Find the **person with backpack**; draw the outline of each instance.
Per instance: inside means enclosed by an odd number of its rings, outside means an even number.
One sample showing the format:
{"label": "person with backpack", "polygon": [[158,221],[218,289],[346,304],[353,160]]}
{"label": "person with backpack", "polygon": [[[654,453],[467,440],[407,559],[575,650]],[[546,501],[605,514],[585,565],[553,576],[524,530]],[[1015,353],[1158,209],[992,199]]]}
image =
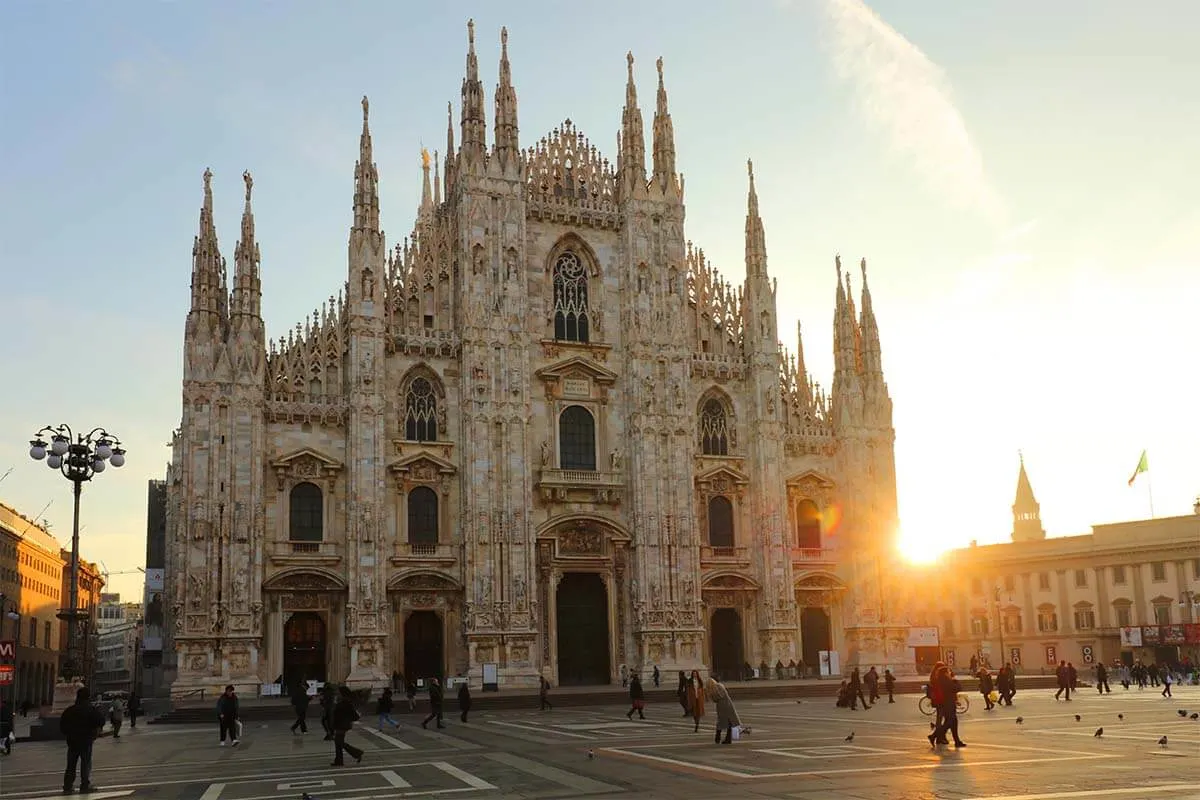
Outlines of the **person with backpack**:
{"label": "person with backpack", "polygon": [[219,746],[224,747],[226,736],[230,737],[232,746],[238,746],[240,742],[239,702],[233,685],[227,685],[223,693],[217,701],[217,711],[220,733]]}
{"label": "person with backpack", "polygon": [[331,715],[331,725],[333,729],[333,737],[335,745],[335,757],[330,766],[344,766],[344,753],[348,753],[355,759],[356,763],[361,763],[364,751],[345,742],[345,736],[351,729],[360,716],[354,705],[351,690],[343,685]]}

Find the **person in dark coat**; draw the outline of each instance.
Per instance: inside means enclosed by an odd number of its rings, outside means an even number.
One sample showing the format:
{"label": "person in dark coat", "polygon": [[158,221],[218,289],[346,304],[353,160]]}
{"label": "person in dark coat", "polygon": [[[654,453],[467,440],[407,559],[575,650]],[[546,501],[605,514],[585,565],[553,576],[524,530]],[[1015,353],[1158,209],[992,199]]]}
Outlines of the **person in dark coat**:
{"label": "person in dark coat", "polygon": [[539,677],[539,698],[540,710],[553,710],[553,706],[548,698],[548,694],[551,687],[549,682],[544,675]]}
{"label": "person in dark coat", "polygon": [[943,665],[940,669],[935,681],[938,688],[936,696],[939,704],[941,721],[933,732],[928,738],[931,744],[935,746],[945,741],[945,736],[948,731],[953,737],[955,748],[967,747],[959,736],[958,729],[957,706],[957,696],[962,687],[949,668]]}
{"label": "person in dark coat", "polygon": [[861,701],[864,710],[869,709],[871,707],[863,693],[862,686],[863,688],[862,679],[858,668],[854,668],[849,679],[848,691],[850,700],[850,706],[851,710],[857,710],[857,702]]}
{"label": "person in dark coat", "polygon": [[131,728],[136,728],[136,722],[140,707],[140,695],[135,690],[129,697],[127,710]]}
{"label": "person in dark coat", "polygon": [[303,680],[298,680],[291,690],[290,701],[295,713],[296,717],[291,729],[292,733],[296,734],[299,728],[299,733],[306,734],[308,731],[306,719],[310,699],[307,692],[307,683]]}
{"label": "person in dark coat", "polygon": [[460,683],[457,695],[460,712],[460,719],[465,724],[468,720],[468,714],[471,708],[472,700],[469,688],[468,682],[465,681]]}
{"label": "person in dark coat", "polygon": [[334,739],[334,729],[332,723],[332,714],[337,702],[337,698],[333,684],[325,683],[322,688],[321,693],[321,704],[322,710],[321,723],[325,733],[324,740],[328,741]]}
{"label": "person in dark coat", "polygon": [[1108,683],[1108,671],[1106,667],[1102,662],[1098,662],[1096,668],[1096,678],[1098,693],[1103,694],[1107,693],[1111,694],[1111,690]]}
{"label": "person in dark coat", "polygon": [[422,727],[426,728],[428,723],[436,718],[438,728],[444,728],[443,719],[443,690],[437,678],[431,678],[429,689],[430,713],[421,723]]}
{"label": "person in dark coat", "polygon": [[239,722],[239,702],[232,685],[227,685],[224,692],[220,697],[217,704],[217,711],[219,723],[220,737],[219,743],[222,748],[225,744],[225,740],[227,733],[232,742],[233,747],[239,745],[240,741],[238,730]]}
{"label": "person in dark coat", "polygon": [[661,678],[661,674],[658,666],[654,664],[652,675],[653,681],[655,688],[659,688]]}
{"label": "person in dark coat", "polygon": [[889,669],[885,669],[884,677],[885,689],[888,694],[888,703],[895,704],[894,693],[896,681],[895,677]]}
{"label": "person in dark coat", "polygon": [[683,670],[679,670],[678,676],[677,699],[683,709],[683,717],[686,718],[690,716],[689,685],[689,679]]}
{"label": "person in dark coat", "polygon": [[90,704],[90,691],[84,686],[77,691],[75,703],[64,711],[60,719],[60,730],[67,744],[67,764],[63,778],[63,794],[70,794],[73,790],[78,764],[81,792],[89,792],[99,789],[90,783],[93,743],[105,724],[104,715]]}
{"label": "person in dark coat", "polygon": [[395,728],[399,727],[397,722],[391,716],[394,705],[393,693],[391,688],[385,688],[377,701],[376,710],[378,718],[378,727],[382,731],[385,723]]}
{"label": "person in dark coat", "polygon": [[991,698],[991,694],[994,688],[994,683],[993,678],[986,666],[980,668],[978,675],[977,674],[979,690],[985,701],[985,710],[990,711],[994,709],[995,705]]}
{"label": "person in dark coat", "polygon": [[363,755],[362,750],[345,742],[345,736],[352,728],[354,723],[359,719],[359,714],[352,703],[352,695],[348,687],[342,686],[336,703],[333,710],[331,722],[334,732],[333,736],[335,744],[335,757],[330,766],[344,766],[344,753],[348,753],[355,759],[356,763],[361,762]]}
{"label": "person in dark coat", "polygon": [[630,679],[629,690],[629,694],[631,702],[631,709],[626,713],[627,718],[632,719],[632,715],[636,711],[641,719],[645,720],[644,711],[645,704],[644,697],[644,692],[639,676],[636,672]]}

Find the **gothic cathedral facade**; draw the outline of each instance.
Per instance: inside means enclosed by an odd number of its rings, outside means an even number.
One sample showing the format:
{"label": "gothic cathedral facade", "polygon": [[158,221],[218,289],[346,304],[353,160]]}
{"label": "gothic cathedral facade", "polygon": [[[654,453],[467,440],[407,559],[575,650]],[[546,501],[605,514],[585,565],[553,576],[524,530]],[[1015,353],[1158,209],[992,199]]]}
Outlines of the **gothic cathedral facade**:
{"label": "gothic cathedral facade", "polygon": [[778,341],[775,283],[770,279],[752,167],[745,225],[745,280],[735,289],[684,235],[684,183],[676,168],[673,132],[660,61],[649,165],[631,58],[615,165],[567,121],[531,148],[521,149],[505,32],[490,136],[471,25],[456,145],[452,110],[444,161],[424,155],[422,195],[412,235],[390,249],[384,242],[365,97],[344,290],[279,341],[266,341],[249,174],[245,175],[245,206],[230,288],[213,221],[212,173],[206,171],[186,327],[182,414],[169,469],[169,587],[180,688],[315,679],[378,686],[397,670],[409,678],[492,675],[502,685],[610,683],[626,669],[700,669],[735,677],[744,666],[796,662],[815,672],[824,653],[837,652],[842,665],[888,664],[904,672],[906,627],[885,613],[890,588],[880,562],[897,520],[892,415],[865,269],[857,311],[848,276],[838,269],[834,325],[835,377],[827,394],[805,369],[801,345],[790,355]]}

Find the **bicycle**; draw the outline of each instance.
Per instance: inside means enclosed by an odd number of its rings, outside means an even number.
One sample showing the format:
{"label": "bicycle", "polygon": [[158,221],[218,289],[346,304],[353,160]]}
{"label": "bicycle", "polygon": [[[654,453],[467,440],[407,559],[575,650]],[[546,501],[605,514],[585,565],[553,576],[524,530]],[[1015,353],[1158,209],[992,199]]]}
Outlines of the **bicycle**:
{"label": "bicycle", "polygon": [[[956,710],[959,715],[968,713],[970,705],[969,699],[965,693],[961,692],[956,695]],[[932,716],[936,710],[930,697],[927,695],[920,699],[918,706],[921,713],[927,716]]]}

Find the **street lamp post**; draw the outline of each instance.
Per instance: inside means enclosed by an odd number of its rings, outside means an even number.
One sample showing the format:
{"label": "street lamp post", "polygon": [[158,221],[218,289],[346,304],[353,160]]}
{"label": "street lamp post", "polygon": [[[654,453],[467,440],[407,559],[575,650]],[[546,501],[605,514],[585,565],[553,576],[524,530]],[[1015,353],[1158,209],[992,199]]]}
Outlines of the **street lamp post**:
{"label": "street lamp post", "polygon": [[[69,596],[70,608],[60,609],[57,617],[67,623],[67,655],[63,667],[63,677],[68,680],[79,676],[78,652],[79,590],[79,514],[82,485],[106,469],[108,463],[118,469],[125,464],[125,453],[116,437],[99,427],[86,434],[74,434],[66,423],[55,427],[47,426],[37,432],[31,442],[30,457],[38,461],[45,460],[49,468],[59,470],[73,485],[73,520]],[[43,435],[50,439],[49,444],[44,440]]]}

